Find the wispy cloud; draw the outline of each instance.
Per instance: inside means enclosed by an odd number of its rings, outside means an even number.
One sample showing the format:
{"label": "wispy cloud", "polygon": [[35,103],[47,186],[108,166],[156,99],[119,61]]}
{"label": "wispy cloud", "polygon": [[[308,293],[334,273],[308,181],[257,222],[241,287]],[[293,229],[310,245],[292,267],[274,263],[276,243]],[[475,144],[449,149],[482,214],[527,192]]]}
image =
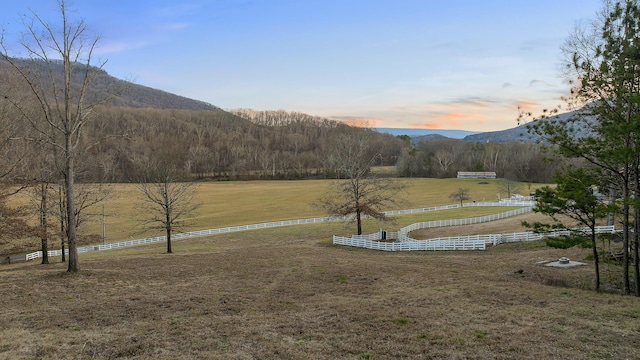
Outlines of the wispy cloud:
{"label": "wispy cloud", "polygon": [[467,106],[482,107],[484,108],[500,102],[496,99],[491,97],[469,96],[454,98],[450,100],[440,102],[443,104],[453,106]]}
{"label": "wispy cloud", "polygon": [[99,47],[95,50],[97,54],[105,54],[125,52],[131,50],[142,48],[147,46],[151,44],[151,43],[143,41],[131,42],[119,41],[111,41],[113,42],[100,43]]}
{"label": "wispy cloud", "polygon": [[535,101],[525,100],[521,100],[517,102],[517,106],[518,108],[523,110],[528,111],[538,108],[540,105],[539,103]]}
{"label": "wispy cloud", "polygon": [[554,87],[555,87],[554,85],[547,82],[548,81],[534,79],[529,82],[529,87],[539,86]]}
{"label": "wispy cloud", "polygon": [[452,128],[457,128],[466,125],[475,121],[482,116],[477,113],[473,113],[461,111],[449,111],[451,112],[444,113],[438,116],[430,116],[427,121],[423,121],[413,122],[409,124],[411,127],[435,129]]}

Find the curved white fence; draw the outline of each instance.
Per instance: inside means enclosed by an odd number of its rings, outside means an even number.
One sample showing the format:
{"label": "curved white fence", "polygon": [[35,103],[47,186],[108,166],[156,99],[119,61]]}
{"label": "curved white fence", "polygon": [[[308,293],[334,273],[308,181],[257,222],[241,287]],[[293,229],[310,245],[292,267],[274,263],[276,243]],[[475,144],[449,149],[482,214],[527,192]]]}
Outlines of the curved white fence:
{"label": "curved white fence", "polygon": [[[515,209],[510,211],[478,217],[458,219],[440,220],[416,223],[410,225],[402,228],[398,232],[397,239],[400,241],[416,241],[408,235],[411,231],[436,227],[455,226],[469,225],[499,220],[527,213],[532,211],[532,207],[522,207],[524,208]],[[492,205],[483,205],[487,207]]]}
{"label": "curved white fence", "polygon": [[[201,236],[250,230],[304,224],[317,223],[340,220],[344,218],[334,217],[325,217],[321,218],[316,218],[292,220],[236,226],[203,230],[173,234],[171,239],[173,240]],[[107,250],[131,246],[166,241],[166,236],[159,236],[157,237],[152,237],[104,244],[78,247],[78,253],[83,253],[95,251]],[[26,261],[32,260],[36,258],[42,257],[42,251],[38,251],[26,255]],[[49,256],[61,256],[62,250],[51,250],[47,252]],[[64,252],[68,254],[68,249]]]}
{"label": "curved white fence", "polygon": [[426,250],[485,250],[486,246],[486,241],[470,237],[461,237],[441,239],[430,241],[416,241],[394,242],[385,242],[367,239],[351,238],[337,236],[333,236],[333,244],[387,251],[403,251]]}
{"label": "curved white fence", "polygon": [[[321,217],[314,218],[291,220],[236,226],[201,230],[176,234],[172,235],[172,240],[202,236],[250,230],[270,228],[294,225],[317,223],[345,220],[349,217]],[[130,246],[166,241],[166,236],[160,236],[103,244],[78,247],[78,253],[107,250]],[[384,213],[388,216],[409,214],[460,208],[460,204],[441,206],[389,211]],[[463,207],[476,206],[519,206],[532,207],[536,203],[531,201],[521,201],[503,200],[498,202],[467,203]],[[42,251],[36,251],[25,256],[26,261],[42,257]],[[61,250],[52,250],[48,251],[48,256],[61,256]],[[395,239],[398,235],[394,232],[388,232]],[[68,254],[68,249],[64,251]]]}
{"label": "curved white fence", "polygon": [[[336,236],[333,237],[333,244],[358,247],[376,250],[391,251],[432,250],[485,250],[487,245],[497,245],[503,243],[522,242],[540,240],[545,238],[571,234],[572,230],[559,230],[546,233],[522,232],[513,233],[476,235],[445,237],[434,238],[425,240],[415,240],[399,242],[388,242],[380,241],[379,233],[374,234],[364,237],[353,237],[349,238]],[[595,229],[596,233],[615,233],[615,226],[600,226]]]}
{"label": "curved white fence", "polygon": [[[416,223],[402,228],[397,232],[389,232],[382,230],[377,233],[362,235],[354,235],[350,238],[333,235],[333,244],[387,251],[436,250],[485,250],[487,245],[496,245],[504,243],[532,241],[555,236],[567,235],[577,230],[556,230],[545,233],[525,232],[444,237],[421,240],[412,239],[408,234],[412,231],[420,229],[448,226],[456,226],[474,224],[503,219],[532,211],[532,205],[528,204],[511,205],[510,201],[508,206],[527,206],[522,208],[496,214],[472,218],[440,220]],[[614,233],[616,229],[612,226],[599,226],[595,228],[596,233]],[[476,206],[505,206],[503,201],[499,203],[483,203]],[[581,232],[588,233],[589,229],[580,229]],[[393,242],[387,240],[398,240]]]}

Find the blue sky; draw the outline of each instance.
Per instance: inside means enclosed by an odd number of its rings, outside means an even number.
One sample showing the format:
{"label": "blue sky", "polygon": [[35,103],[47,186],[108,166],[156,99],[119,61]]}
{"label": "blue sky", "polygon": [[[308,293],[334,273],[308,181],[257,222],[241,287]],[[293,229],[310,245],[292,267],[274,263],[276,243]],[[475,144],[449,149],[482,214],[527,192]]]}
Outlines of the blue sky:
{"label": "blue sky", "polygon": [[[297,111],[374,127],[453,129],[476,131],[502,130],[516,126],[518,107],[538,113],[561,104],[560,97],[567,94],[568,87],[558,70],[561,59],[560,46],[578,21],[593,18],[601,7],[601,0],[368,0],[81,0],[66,0],[73,17],[84,19],[91,33],[102,36],[98,56],[107,62],[104,70],[119,78],[213,104],[224,109],[242,108]],[[31,9],[52,22],[59,20],[55,0],[23,0],[1,5],[0,23],[6,30],[5,37],[15,38],[19,32],[19,15]]]}

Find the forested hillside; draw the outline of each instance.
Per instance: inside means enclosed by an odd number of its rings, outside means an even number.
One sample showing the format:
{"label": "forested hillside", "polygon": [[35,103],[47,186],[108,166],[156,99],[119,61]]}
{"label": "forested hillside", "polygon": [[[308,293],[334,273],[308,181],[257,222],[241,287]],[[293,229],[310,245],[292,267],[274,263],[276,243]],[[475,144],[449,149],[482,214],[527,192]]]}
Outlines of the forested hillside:
{"label": "forested hillside", "polygon": [[155,162],[169,163],[183,171],[185,178],[200,179],[282,179],[323,178],[335,175],[328,161],[333,142],[340,136],[366,132],[371,140],[381,149],[380,165],[394,165],[405,143],[396,137],[382,134],[366,129],[351,127],[331,120],[292,116],[283,112],[289,119],[276,118],[272,124],[253,122],[219,109],[202,111],[190,110],[136,109],[120,107],[105,107],[99,113],[100,120],[89,133],[98,135],[117,134],[123,135],[104,139],[88,153],[86,161],[81,161],[88,171],[84,172],[84,181],[126,181],[135,180],[140,171]]}
{"label": "forested hillside", "polygon": [[[87,96],[87,101],[91,102],[103,94],[109,94],[110,100],[109,105],[139,108],[198,110],[209,110],[218,109],[214,105],[137,84],[130,81],[121,80],[111,76],[102,69],[92,67],[91,70],[95,72],[95,76],[91,82]],[[55,63],[47,64],[43,61],[34,61],[19,59],[14,59],[19,66],[32,76],[43,78],[52,68],[52,76],[59,85],[65,80],[61,63]],[[20,78],[11,73],[15,71],[4,61],[0,60],[0,78],[3,79],[6,91],[29,91],[20,88],[26,84],[20,82]],[[78,74],[85,69],[77,69]],[[72,81],[78,81],[81,79],[72,79]]]}
{"label": "forested hillside", "polygon": [[[100,69],[87,96],[97,98],[106,93],[112,94],[109,101],[94,110],[95,121],[91,121],[82,140],[87,150],[82,152],[77,162],[79,181],[127,182],[136,180],[143,171],[160,163],[179,169],[185,179],[294,179],[335,177],[335,172],[330,162],[331,152],[338,138],[366,133],[371,145],[381,151],[375,165],[396,167],[398,176],[455,177],[457,171],[479,170],[496,172],[498,176],[523,181],[549,181],[556,168],[545,163],[539,146],[533,143],[507,142],[499,144],[492,142],[473,142],[437,137],[422,139],[412,144],[406,136],[394,136],[367,129],[352,127],[336,121],[301,113],[283,111],[260,111],[245,109],[225,111],[213,105],[113,78]],[[5,99],[0,114],[19,131],[11,135],[14,139],[33,138],[23,112],[28,111],[29,92],[5,63],[0,62],[1,91],[21,100],[21,110]],[[22,142],[20,151],[6,151],[3,155],[6,165],[16,163],[11,159],[20,158],[25,171],[54,165],[36,155],[42,150],[42,142]],[[25,68],[36,75],[49,68],[41,64],[26,61]],[[62,71],[58,77],[62,82]]]}

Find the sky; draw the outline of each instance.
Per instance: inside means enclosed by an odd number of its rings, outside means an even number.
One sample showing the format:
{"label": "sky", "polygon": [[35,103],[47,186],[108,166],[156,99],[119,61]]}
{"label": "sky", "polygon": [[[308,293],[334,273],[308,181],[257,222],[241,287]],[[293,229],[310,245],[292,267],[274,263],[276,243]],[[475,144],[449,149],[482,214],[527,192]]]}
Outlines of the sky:
{"label": "sky", "polygon": [[[569,86],[559,71],[562,60],[561,46],[577,23],[594,18],[602,4],[600,0],[220,0],[65,0],[71,18],[84,20],[89,35],[101,37],[95,54],[98,59],[106,62],[104,69],[112,76],[179,95],[207,102],[224,109],[283,110],[301,112],[370,127],[449,129],[485,132],[516,127],[519,108],[536,114],[562,104],[561,97],[568,94]],[[24,31],[21,15],[33,11],[52,24],[60,24],[56,0],[3,0],[0,23],[10,44]]]}

